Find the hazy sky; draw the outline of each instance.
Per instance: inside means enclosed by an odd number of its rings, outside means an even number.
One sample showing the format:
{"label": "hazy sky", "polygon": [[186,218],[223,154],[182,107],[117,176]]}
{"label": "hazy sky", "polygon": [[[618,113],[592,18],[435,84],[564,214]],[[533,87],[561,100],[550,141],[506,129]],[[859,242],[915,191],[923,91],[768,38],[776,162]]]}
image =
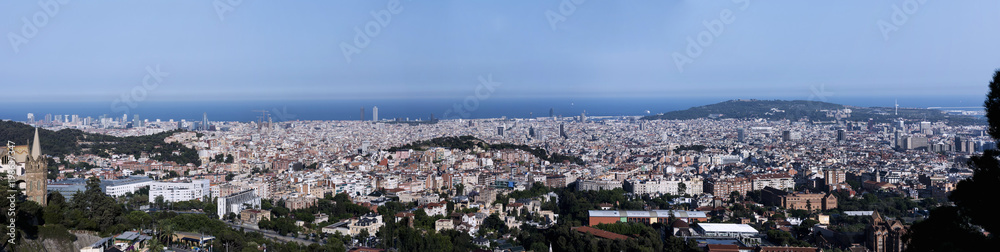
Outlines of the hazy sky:
{"label": "hazy sky", "polygon": [[[386,6],[392,1],[265,1],[255,0],[231,1],[73,1],[63,4],[41,7],[37,1],[4,1],[0,7],[0,30],[6,39],[0,43],[0,81],[5,100],[112,100],[134,91],[150,100],[257,99],[323,99],[407,97],[464,97],[476,93],[480,75],[501,83],[491,94],[500,97],[608,97],[657,96],[669,97],[716,96],[809,98],[814,89],[839,96],[982,95],[1000,60],[1000,1],[901,1],[897,0],[811,1],[582,1],[578,5],[571,1],[400,1],[394,9]],[[143,88],[143,79],[156,67],[165,74],[158,85],[154,77]],[[356,29],[376,35],[356,45]],[[358,48],[346,58],[343,44]],[[701,39],[703,46],[692,49],[689,42]]]}

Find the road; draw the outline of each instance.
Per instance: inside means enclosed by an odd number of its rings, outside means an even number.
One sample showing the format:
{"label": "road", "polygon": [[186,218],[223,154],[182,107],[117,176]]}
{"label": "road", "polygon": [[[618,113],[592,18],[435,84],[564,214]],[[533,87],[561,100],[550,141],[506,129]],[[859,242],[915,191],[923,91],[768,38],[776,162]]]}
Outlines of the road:
{"label": "road", "polygon": [[247,225],[241,225],[233,223],[227,222],[228,225],[234,229],[238,230],[242,228],[246,231],[251,231],[259,233],[268,238],[275,239],[286,242],[293,241],[307,246],[318,242],[315,242],[303,239],[285,236],[282,236],[273,231],[267,230],[261,230],[256,227]]}

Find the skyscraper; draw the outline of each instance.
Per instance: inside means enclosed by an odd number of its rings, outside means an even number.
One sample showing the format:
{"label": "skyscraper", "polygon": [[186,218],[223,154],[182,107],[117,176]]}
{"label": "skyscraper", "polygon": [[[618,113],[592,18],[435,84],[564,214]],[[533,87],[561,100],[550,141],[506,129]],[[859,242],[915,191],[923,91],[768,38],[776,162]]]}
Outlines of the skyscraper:
{"label": "skyscraper", "polygon": [[497,132],[498,136],[501,136],[501,138],[504,134],[504,127],[502,126],[498,126],[497,128]]}
{"label": "skyscraper", "polygon": [[931,126],[931,123],[929,122],[923,121],[925,122],[921,122],[920,125],[921,134],[928,135],[932,135],[933,133]]}
{"label": "skyscraper", "polygon": [[27,116],[28,122],[29,124],[33,124],[35,119],[33,113],[28,113]]}
{"label": "skyscraper", "polygon": [[554,108],[552,108],[550,107],[549,113],[549,117],[554,117]]}
{"label": "skyscraper", "polygon": [[529,127],[529,136],[533,138],[537,137],[536,136],[535,132],[535,128],[532,126],[533,127]]}
{"label": "skyscraper", "polygon": [[564,128],[564,124],[560,124],[559,133],[560,131],[560,136],[564,138],[568,138],[567,134],[566,133]]}
{"label": "skyscraper", "polygon": [[203,130],[205,130],[206,131],[210,129],[210,125],[208,120],[207,117],[207,112],[203,113],[203,124],[202,122]]}
{"label": "skyscraper", "polygon": [[372,119],[372,121],[378,121],[378,110],[377,106],[374,106],[372,110],[373,114]]}
{"label": "skyscraper", "polygon": [[954,143],[954,151],[957,152],[967,152],[967,140],[959,136],[955,136]]}
{"label": "skyscraper", "polygon": [[741,142],[745,142],[746,140],[746,129],[744,128],[739,128],[737,129],[738,141]]}
{"label": "skyscraper", "polygon": [[837,141],[845,141],[846,139],[846,131],[843,129],[838,129],[837,132]]}

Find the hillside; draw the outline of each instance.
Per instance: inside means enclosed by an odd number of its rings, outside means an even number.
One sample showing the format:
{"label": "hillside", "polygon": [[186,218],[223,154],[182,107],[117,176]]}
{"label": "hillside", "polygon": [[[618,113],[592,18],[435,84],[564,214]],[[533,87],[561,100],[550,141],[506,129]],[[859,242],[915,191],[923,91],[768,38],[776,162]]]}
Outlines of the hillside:
{"label": "hillside", "polygon": [[[92,154],[107,157],[111,153],[118,154],[139,155],[144,152],[149,153],[152,159],[160,161],[173,161],[179,164],[193,163],[200,166],[197,153],[194,149],[188,148],[178,143],[164,144],[163,139],[177,132],[173,131],[144,136],[126,137],[119,137],[97,134],[93,134],[74,129],[66,129],[54,131],[39,128],[39,135],[43,154],[55,157],[59,157],[71,154],[79,155],[86,154]],[[24,123],[9,121],[0,121],[0,140],[5,144],[8,140],[13,142],[17,145],[26,145],[33,135],[35,128]],[[173,151],[180,151],[181,155],[172,155]]]}
{"label": "hillside", "polygon": [[[725,102],[689,108],[685,110],[673,111],[661,114],[648,116],[641,118],[647,120],[682,120],[704,118],[762,119],[777,120],[797,120],[804,119],[812,121],[832,121],[837,120],[862,121],[873,120],[880,123],[894,122],[900,118],[907,120],[945,121],[950,125],[965,125],[986,124],[985,120],[973,116],[957,115],[950,115],[938,110],[914,108],[899,108],[898,115],[895,115],[895,108],[875,107],[857,107],[817,101],[809,101],[797,100],[793,101],[777,100],[730,100]],[[846,109],[850,109],[850,113],[846,113]]]}
{"label": "hillside", "polygon": [[506,143],[494,144],[489,144],[482,140],[472,136],[462,136],[458,137],[441,137],[412,143],[397,147],[390,148],[388,151],[406,150],[409,149],[424,151],[432,147],[439,147],[457,149],[465,151],[472,149],[479,148],[488,151],[494,149],[517,149],[530,153],[536,157],[554,163],[561,163],[565,161],[581,165],[585,163],[578,157],[565,155],[557,153],[550,153],[542,148],[535,148],[525,145],[518,145]]}

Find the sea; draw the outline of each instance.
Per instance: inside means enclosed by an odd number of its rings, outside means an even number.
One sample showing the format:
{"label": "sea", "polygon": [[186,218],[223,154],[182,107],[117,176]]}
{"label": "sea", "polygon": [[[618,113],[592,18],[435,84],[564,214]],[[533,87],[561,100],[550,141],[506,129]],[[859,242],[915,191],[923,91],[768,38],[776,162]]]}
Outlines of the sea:
{"label": "sea", "polygon": [[[33,113],[37,119],[42,119],[46,114],[59,115],[78,115],[82,118],[89,117],[97,118],[101,116],[118,117],[128,114],[130,120],[137,114],[140,119],[157,120],[201,120],[206,115],[210,121],[257,121],[264,113],[274,121],[315,120],[358,120],[361,116],[361,108],[364,108],[364,119],[371,121],[374,107],[378,107],[378,119],[428,120],[432,117],[439,119],[525,118],[548,117],[551,109],[553,115],[567,117],[585,114],[590,117],[597,116],[640,116],[656,114],[737,99],[761,99],[810,100],[803,97],[772,97],[768,98],[746,97],[605,97],[511,98],[495,97],[484,99],[458,98],[352,99],[308,100],[169,101],[145,101],[132,104],[114,104],[110,101],[58,102],[0,102],[0,119],[26,122],[28,113]],[[917,108],[940,107],[958,110],[981,110],[986,94],[962,96],[848,97],[839,96],[827,98],[824,102],[867,107],[892,107],[898,102],[900,107]]]}

